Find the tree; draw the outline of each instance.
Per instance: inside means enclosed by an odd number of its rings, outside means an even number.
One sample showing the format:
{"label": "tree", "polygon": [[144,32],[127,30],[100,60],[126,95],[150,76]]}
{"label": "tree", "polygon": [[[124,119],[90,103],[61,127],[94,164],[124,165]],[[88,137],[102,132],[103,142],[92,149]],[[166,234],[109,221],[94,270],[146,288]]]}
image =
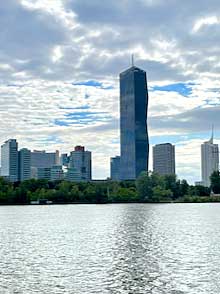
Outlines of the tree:
{"label": "tree", "polygon": [[196,196],[210,196],[210,193],[211,191],[209,187],[201,186],[203,185],[197,185],[199,186],[195,186],[194,189],[195,193],[193,194]]}
{"label": "tree", "polygon": [[171,175],[166,175],[164,176],[165,184],[165,189],[171,190],[173,194],[173,197],[171,198],[175,199],[179,198],[181,195],[181,184],[179,180],[177,180],[177,176],[174,174],[169,174]]}
{"label": "tree", "polygon": [[157,202],[170,201],[172,198],[173,194],[171,190],[167,189],[167,190],[161,187],[161,186],[157,186],[153,188],[153,193],[152,200],[153,202]]}
{"label": "tree", "polygon": [[183,179],[180,183],[180,193],[179,197],[184,197],[182,196],[188,195],[189,189],[189,185],[185,179]]}
{"label": "tree", "polygon": [[136,189],[133,187],[128,188],[120,187],[118,191],[117,196],[114,196],[113,199],[114,202],[135,202],[139,200],[139,198]]}
{"label": "tree", "polygon": [[154,193],[153,189],[156,187],[159,187],[166,190],[164,178],[156,173],[149,173],[143,172],[138,178],[136,182],[136,186],[138,194],[140,198],[140,200],[145,201],[152,201]]}
{"label": "tree", "polygon": [[210,177],[211,185],[211,187],[210,185],[212,191],[216,194],[220,194],[220,172],[218,171],[214,171]]}
{"label": "tree", "polygon": [[151,180],[148,173],[146,172],[142,172],[138,178],[137,178],[136,182],[136,186],[138,194],[140,198],[140,200],[145,201],[149,200],[152,197],[153,193],[151,182]]}

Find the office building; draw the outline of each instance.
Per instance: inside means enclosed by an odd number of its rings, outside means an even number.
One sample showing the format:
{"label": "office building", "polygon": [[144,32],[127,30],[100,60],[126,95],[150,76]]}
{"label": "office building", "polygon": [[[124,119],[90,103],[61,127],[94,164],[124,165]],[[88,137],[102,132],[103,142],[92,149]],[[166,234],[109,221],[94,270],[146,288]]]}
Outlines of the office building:
{"label": "office building", "polygon": [[38,179],[38,168],[36,167],[32,167],[31,165],[31,179]]}
{"label": "office building", "polygon": [[91,152],[89,151],[85,151],[85,147],[83,146],[76,146],[74,152],[73,150],[70,154],[68,167],[69,179],[71,176],[72,181],[74,181],[73,179],[75,173],[75,177],[76,175],[75,181],[90,181],[92,177],[91,164],[92,166],[91,156]]}
{"label": "office building", "polygon": [[45,167],[41,167],[37,168],[37,179],[42,179],[40,180],[44,179],[50,181],[51,177],[51,168]]}
{"label": "office building", "polygon": [[158,174],[163,175],[175,174],[175,146],[169,143],[165,143],[163,144],[159,144],[154,146],[153,149],[153,171]]}
{"label": "office building", "polygon": [[69,162],[69,157],[67,153],[63,153],[65,154],[61,154],[61,160],[60,158],[61,164],[62,165],[67,167]]}
{"label": "office building", "polygon": [[31,151],[25,148],[22,148],[18,153],[18,167],[19,181],[29,180],[31,177]]}
{"label": "office building", "polygon": [[149,144],[148,140],[147,121],[148,96],[146,72],[135,66],[133,66],[120,74],[120,129],[121,151],[121,161],[120,176],[121,180],[132,180],[137,178],[142,171],[148,171]]}
{"label": "office building", "polygon": [[65,178],[67,181],[74,182],[78,182],[82,181],[81,174],[79,170],[75,168],[72,167],[71,169],[70,166],[67,170],[66,175],[65,173]]}
{"label": "office building", "polygon": [[50,170],[50,180],[53,181],[58,181],[63,180],[64,176],[64,173],[61,165],[55,165],[51,167]]}
{"label": "office building", "polygon": [[110,160],[110,176],[111,180],[115,181],[119,181],[120,179],[120,156],[115,156],[117,157],[112,157]]}
{"label": "office building", "polygon": [[64,179],[64,173],[61,165],[55,165],[49,168],[47,166],[46,168],[44,167],[36,168],[35,173],[36,171],[36,179],[44,179],[50,181],[60,181]]}
{"label": "office building", "polygon": [[50,153],[46,152],[45,150],[41,151],[33,150],[35,151],[31,152],[31,167],[42,168],[49,168],[54,165],[59,165],[59,151],[54,152]]}
{"label": "office building", "polygon": [[210,185],[210,177],[213,172],[219,170],[219,151],[218,144],[214,144],[213,141],[213,132],[210,140],[206,142],[204,142],[201,146],[201,163],[202,181],[203,185],[209,187]]}
{"label": "office building", "polygon": [[16,140],[15,139],[11,139],[7,141],[1,146],[1,176],[10,181],[10,182],[14,182],[18,181],[18,144]]}

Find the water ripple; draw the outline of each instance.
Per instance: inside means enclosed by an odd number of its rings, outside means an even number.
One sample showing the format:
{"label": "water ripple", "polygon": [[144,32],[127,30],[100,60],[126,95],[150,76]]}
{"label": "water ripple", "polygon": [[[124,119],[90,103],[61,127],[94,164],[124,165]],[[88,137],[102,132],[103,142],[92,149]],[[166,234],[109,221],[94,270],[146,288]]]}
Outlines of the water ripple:
{"label": "water ripple", "polygon": [[106,294],[220,294],[220,204],[213,204],[173,204],[159,205],[139,204],[105,205],[88,205],[0,207],[0,293],[30,294],[34,293],[53,294],[71,293],[78,294]]}

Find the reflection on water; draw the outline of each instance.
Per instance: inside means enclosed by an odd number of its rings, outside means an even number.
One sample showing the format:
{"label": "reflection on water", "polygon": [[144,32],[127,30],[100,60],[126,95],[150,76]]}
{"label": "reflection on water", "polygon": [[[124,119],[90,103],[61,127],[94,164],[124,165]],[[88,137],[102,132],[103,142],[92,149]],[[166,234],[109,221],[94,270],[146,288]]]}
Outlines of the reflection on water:
{"label": "reflection on water", "polygon": [[84,293],[139,294],[143,293],[160,294],[203,294],[220,294],[220,204],[165,204],[161,205],[137,204],[117,205],[87,205],[0,207],[0,293],[70,293],[79,294]]}

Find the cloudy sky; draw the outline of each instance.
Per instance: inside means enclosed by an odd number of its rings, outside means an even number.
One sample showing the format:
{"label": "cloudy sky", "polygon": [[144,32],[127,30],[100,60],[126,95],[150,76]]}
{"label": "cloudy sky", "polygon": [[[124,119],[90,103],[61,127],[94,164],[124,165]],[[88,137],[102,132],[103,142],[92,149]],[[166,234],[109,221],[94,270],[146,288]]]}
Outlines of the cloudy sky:
{"label": "cloudy sky", "polygon": [[134,52],[136,65],[147,70],[149,94],[149,114],[148,118],[150,142],[151,146],[157,143],[170,142],[176,144],[177,175],[192,182],[200,179],[200,144],[210,137],[211,124],[215,125],[216,142],[220,142],[220,51],[220,9],[219,0],[200,0],[199,2],[191,0],[128,0],[112,1],[98,0],[9,0],[0,2],[0,143],[9,138],[18,138],[19,147],[27,147],[31,149],[61,150],[61,152],[70,152],[76,144],[82,144],[93,153],[93,178],[104,178],[109,175],[109,157],[119,154],[119,73],[130,66],[130,55]]}

